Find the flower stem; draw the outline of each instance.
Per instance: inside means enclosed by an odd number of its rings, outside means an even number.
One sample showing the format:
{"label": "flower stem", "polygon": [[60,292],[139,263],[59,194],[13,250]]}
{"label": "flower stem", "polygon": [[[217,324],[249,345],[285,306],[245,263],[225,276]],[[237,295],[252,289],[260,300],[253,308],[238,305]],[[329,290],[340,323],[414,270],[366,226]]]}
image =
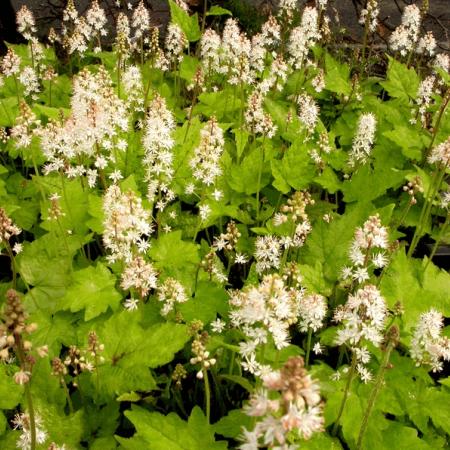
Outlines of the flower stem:
{"label": "flower stem", "polygon": [[305,360],[305,366],[307,370],[309,367],[309,361],[311,348],[312,334],[312,328],[309,328],[308,331],[307,342],[307,346]]}
{"label": "flower stem", "polygon": [[349,393],[352,381],[354,377],[357,362],[356,353],[353,351],[352,356],[351,366],[348,373],[348,376],[346,385],[343,398],[340,407],[338,414],[331,433],[332,436],[336,436],[338,429],[341,417],[342,416]]}
{"label": "flower stem", "polygon": [[441,228],[441,229],[434,245],[432,249],[432,251],[426,264],[424,270],[425,271],[435,255],[435,254],[440,243],[449,225],[450,213],[448,213],[445,221]]}
{"label": "flower stem", "polygon": [[431,181],[425,197],[424,202],[421,213],[419,218],[419,222],[414,234],[411,244],[409,248],[407,256],[410,257],[412,256],[423,233],[424,226],[427,222],[432,208],[434,198],[440,187],[444,178],[446,166],[443,166],[436,170]]}
{"label": "flower stem", "polygon": [[17,271],[15,262],[15,258],[9,242],[6,242],[6,249],[10,259],[12,275],[13,276],[12,283],[14,289],[16,289],[17,279]]}
{"label": "flower stem", "polygon": [[259,220],[260,206],[260,190],[262,175],[264,164],[264,152],[264,145],[262,148],[262,155],[259,168],[258,171],[257,186],[256,199],[256,203],[255,207],[256,211],[256,222],[260,221]]}
{"label": "flower stem", "polygon": [[388,334],[390,335],[381,364],[376,377],[374,386],[371,392],[361,425],[357,442],[356,450],[360,450],[362,447],[362,443],[368,424],[369,419],[373,409],[378,394],[383,384],[384,374],[388,366],[390,356],[398,341],[398,328],[394,326],[389,329]]}
{"label": "flower stem", "polygon": [[210,387],[209,383],[208,372],[205,368],[202,369],[205,386],[205,390],[206,410],[206,416],[208,424],[210,423],[210,419],[211,399]]}
{"label": "flower stem", "polygon": [[34,409],[32,399],[30,387],[29,383],[25,383],[25,393],[28,405],[30,428],[31,439],[30,446],[30,450],[35,450],[36,448],[36,429]]}

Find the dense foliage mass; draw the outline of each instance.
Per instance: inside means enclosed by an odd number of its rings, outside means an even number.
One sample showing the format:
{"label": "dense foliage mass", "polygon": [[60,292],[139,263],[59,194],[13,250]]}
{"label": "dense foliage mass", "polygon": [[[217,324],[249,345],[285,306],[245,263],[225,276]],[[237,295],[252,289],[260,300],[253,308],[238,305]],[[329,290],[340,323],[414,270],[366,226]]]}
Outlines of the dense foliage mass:
{"label": "dense foliage mass", "polygon": [[110,30],[105,12],[95,0],[83,16],[69,0],[59,33],[51,29],[47,46],[37,40],[33,15],[23,6],[16,19],[27,44],[11,45],[0,63],[0,122],[1,128],[0,202],[1,293],[0,350],[0,449],[227,449],[447,449],[450,432],[450,380],[443,371],[450,357],[450,343],[445,321],[450,315],[450,275],[432,262],[440,243],[449,242],[450,88],[449,55],[437,54],[433,35],[422,30],[421,21],[427,7],[406,6],[400,26],[392,33],[386,53],[377,53],[370,44],[377,25],[378,1],[369,0],[361,15],[365,44],[352,53],[336,43],[325,0],[299,10],[296,0],[281,0],[258,34],[248,37],[225,9],[214,6],[199,18],[181,1],[170,1],[171,21],[161,40],[142,1],[134,10],[118,12],[114,30]]}

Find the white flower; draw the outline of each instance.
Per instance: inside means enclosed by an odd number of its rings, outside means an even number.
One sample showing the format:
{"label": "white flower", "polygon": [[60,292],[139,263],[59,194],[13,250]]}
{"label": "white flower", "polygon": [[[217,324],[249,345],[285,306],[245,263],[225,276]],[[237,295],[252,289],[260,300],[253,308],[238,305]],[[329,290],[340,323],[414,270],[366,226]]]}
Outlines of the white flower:
{"label": "white flower", "polygon": [[319,342],[318,342],[314,344],[313,348],[313,352],[317,355],[319,355],[323,353],[323,348]]}
{"label": "white flower", "polygon": [[124,304],[124,308],[128,311],[133,311],[138,309],[139,301],[139,299],[137,298],[129,298],[125,300]]}
{"label": "white flower", "polygon": [[373,379],[373,375],[372,374],[367,368],[360,364],[359,363],[356,367],[358,373],[361,379],[364,383],[367,383]]}
{"label": "white flower", "polygon": [[223,196],[223,192],[217,189],[215,189],[212,195],[213,195],[213,197],[216,201],[220,201]]}
{"label": "white flower", "polygon": [[237,252],[235,258],[235,263],[238,264],[245,264],[248,262],[248,258],[247,255]]}
{"label": "white flower", "polygon": [[226,326],[226,323],[220,319],[218,317],[215,321],[211,322],[211,328],[213,332],[218,333],[222,333]]}
{"label": "white flower", "polygon": [[23,250],[23,244],[21,243],[15,243],[12,250],[13,250],[16,255],[22,252]]}

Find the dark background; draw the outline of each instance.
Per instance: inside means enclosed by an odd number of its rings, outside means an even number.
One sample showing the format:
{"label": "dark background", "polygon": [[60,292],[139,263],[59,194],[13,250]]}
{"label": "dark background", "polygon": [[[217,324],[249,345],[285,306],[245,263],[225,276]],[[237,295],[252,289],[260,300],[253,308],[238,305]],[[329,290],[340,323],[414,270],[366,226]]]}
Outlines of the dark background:
{"label": "dark background", "polygon": [[[40,38],[45,39],[51,26],[57,30],[62,18],[62,12],[68,0],[0,0],[1,4],[0,21],[0,45],[4,48],[3,41],[12,42],[20,42],[20,37],[15,31],[15,13],[23,3],[32,10],[36,19]],[[232,10],[234,16],[238,18],[242,26],[250,32],[258,31],[260,25],[271,11],[276,11],[277,0],[235,0],[213,1],[209,0],[207,4],[216,4]],[[358,23],[359,12],[365,3],[365,0],[329,0],[328,12],[335,26],[339,26],[336,20],[336,12],[339,17],[339,25],[345,28],[345,34],[347,43],[359,44],[361,37],[362,28]],[[424,30],[432,30],[438,42],[441,51],[450,51],[450,0],[429,0],[430,8],[424,22]],[[380,45],[384,43],[391,32],[400,22],[402,9],[408,4],[415,3],[411,0],[380,0],[380,19],[381,23],[377,33]],[[160,27],[163,32],[165,25],[169,19],[169,9],[167,0],[144,0],[150,10],[153,24]],[[115,5],[115,0],[102,0],[100,3],[107,13],[112,25],[119,10]],[[193,11],[201,11],[203,7],[203,0],[188,0],[187,2]],[[75,4],[79,12],[83,13],[89,6],[89,0],[75,0]],[[120,0],[122,4],[122,10],[126,10],[126,3],[136,4],[138,0]],[[419,7],[423,1],[417,1]]]}

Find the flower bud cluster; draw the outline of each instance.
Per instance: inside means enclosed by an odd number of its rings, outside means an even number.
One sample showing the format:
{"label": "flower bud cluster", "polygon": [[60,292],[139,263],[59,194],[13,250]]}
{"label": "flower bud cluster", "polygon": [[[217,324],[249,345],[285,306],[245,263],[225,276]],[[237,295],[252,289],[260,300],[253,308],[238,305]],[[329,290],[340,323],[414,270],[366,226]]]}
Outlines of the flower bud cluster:
{"label": "flower bud cluster", "polygon": [[376,31],[378,21],[379,11],[380,13],[378,2],[377,0],[368,0],[367,3],[366,8],[362,8],[360,16],[359,23],[363,25],[367,24],[368,31],[372,33]]}
{"label": "flower bud cluster", "polygon": [[241,234],[234,221],[232,220],[227,224],[226,233],[220,233],[219,237],[215,237],[215,241],[213,247],[218,251],[223,250],[227,252],[231,252],[235,250],[237,244]]}
{"label": "flower bud cluster", "polygon": [[35,362],[34,358],[30,353],[32,349],[32,342],[26,339],[28,335],[35,331],[37,327],[36,323],[27,324],[28,315],[23,308],[22,302],[18,294],[15,290],[11,289],[6,292],[6,304],[3,313],[3,319],[0,323],[0,360],[5,361],[9,361],[11,356],[10,351],[19,358],[20,370],[14,374],[14,379],[17,384],[25,384],[30,381],[32,368]]}
{"label": "flower bud cluster", "polygon": [[417,176],[410,181],[405,185],[402,187],[403,191],[407,193],[410,197],[410,204],[414,206],[417,202],[416,195],[418,193],[423,193],[424,191],[421,178]]}
{"label": "flower bud cluster", "polygon": [[251,133],[256,134],[261,134],[270,138],[274,136],[278,127],[273,124],[272,118],[269,114],[264,112],[263,105],[264,97],[260,90],[256,90],[249,96],[248,105],[244,115],[246,126]]}
{"label": "flower bud cluster", "polygon": [[10,238],[14,236],[18,236],[22,231],[19,227],[15,225],[4,209],[0,207],[0,243],[7,244],[9,243]]}
{"label": "flower bud cluster", "polygon": [[12,48],[8,48],[6,55],[2,59],[0,67],[1,71],[6,77],[13,76],[17,75],[20,70],[21,58],[16,54]]}
{"label": "flower bud cluster", "polygon": [[192,352],[195,356],[190,359],[190,363],[193,365],[200,364],[202,368],[197,372],[196,377],[199,379],[203,379],[204,375],[204,371],[209,369],[212,366],[216,364],[216,359],[211,357],[210,358],[210,353],[206,348],[206,344],[209,338],[208,332],[204,331],[196,334],[192,344]]}

